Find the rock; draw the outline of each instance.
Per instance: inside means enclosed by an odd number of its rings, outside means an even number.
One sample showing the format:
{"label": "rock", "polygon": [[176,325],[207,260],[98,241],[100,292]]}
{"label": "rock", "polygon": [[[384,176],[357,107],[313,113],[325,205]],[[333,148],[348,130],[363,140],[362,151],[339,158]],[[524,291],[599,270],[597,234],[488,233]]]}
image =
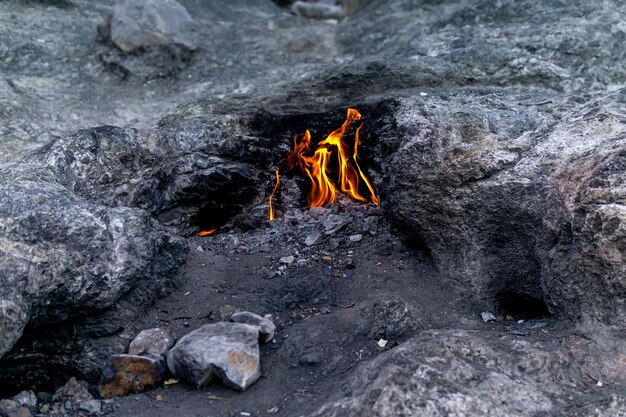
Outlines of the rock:
{"label": "rock", "polygon": [[27,407],[19,407],[17,408],[9,409],[4,412],[2,416],[11,417],[31,417],[32,415],[30,411]]}
{"label": "rock", "polygon": [[329,249],[332,251],[336,250],[343,242],[344,241],[340,238],[332,238],[328,240],[329,245]]}
{"label": "rock", "polygon": [[489,312],[481,312],[480,315],[483,321],[485,322],[489,322],[496,321],[497,319],[495,315],[493,313]]}
{"label": "rock", "polygon": [[48,403],[52,402],[53,394],[49,392],[45,392],[43,391],[41,392],[37,392],[36,396],[39,401],[40,402],[44,403]]}
{"label": "rock", "polygon": [[78,409],[85,412],[89,415],[96,416],[101,414],[102,412],[102,404],[100,400],[92,400],[88,401],[84,401],[80,403]]}
{"label": "rock", "polygon": [[326,217],[323,223],[324,231],[325,235],[332,235],[343,228],[350,223],[354,219],[348,215],[331,214]]}
{"label": "rock", "polygon": [[349,240],[352,242],[358,242],[362,240],[363,236],[362,234],[357,234],[349,236]]}
{"label": "rock", "polygon": [[291,10],[300,16],[318,19],[340,19],[345,16],[342,9],[341,6],[322,3],[314,3],[302,1],[296,1],[291,5]]}
{"label": "rock", "polygon": [[274,337],[276,326],[269,317],[263,317],[253,313],[249,312],[240,312],[233,314],[230,318],[231,322],[247,324],[257,326],[259,327],[259,340],[263,343],[267,343],[271,341]]}
{"label": "rock", "polygon": [[316,231],[311,233],[305,238],[305,245],[310,247],[315,245],[321,241],[321,234]]}
{"label": "rock", "polygon": [[19,405],[17,402],[9,399],[3,399],[1,400],[0,401],[0,407],[4,408],[5,409],[14,409],[20,406]]}
{"label": "rock", "polygon": [[140,48],[147,48],[158,45],[181,45],[191,50],[197,49],[196,37],[197,26],[185,8],[175,0],[126,0],[115,7],[111,21],[111,41],[124,52],[130,52]]}
{"label": "rock", "polygon": [[93,400],[93,396],[89,393],[86,387],[81,385],[73,376],[65,385],[57,390],[53,396],[51,401],[58,402],[63,402],[68,401],[74,404],[77,404],[84,401],[88,401]]}
{"label": "rock", "polygon": [[288,265],[293,263],[295,259],[294,256],[285,256],[287,257],[282,257],[279,259],[279,263]]}
{"label": "rock", "polygon": [[138,393],[150,388],[160,385],[165,379],[167,370],[164,359],[159,356],[149,354],[141,356],[126,354],[118,354],[112,356],[109,363],[103,370],[98,387],[101,398],[111,398],[126,395],[130,393]]}
{"label": "rock", "polygon": [[412,336],[420,327],[419,321],[414,307],[403,300],[399,299],[393,299],[376,302],[372,307],[367,307],[363,315],[366,317],[371,317],[371,326],[367,336],[372,339],[377,339],[396,340]]}
{"label": "rock", "polygon": [[37,398],[36,394],[32,391],[23,391],[10,399],[15,402],[19,405],[30,407],[37,407]]}
{"label": "rock", "polygon": [[170,349],[174,346],[176,339],[171,329],[154,328],[141,331],[130,344],[128,352],[131,355],[140,355],[146,353],[165,357]]}
{"label": "rock", "polygon": [[[625,111],[624,90],[614,93],[591,95],[580,101],[554,97],[551,105],[531,106],[524,104],[531,96],[504,95],[497,98],[486,92],[467,95],[454,93],[443,101],[440,97],[414,98],[400,104],[396,111],[399,150],[389,163],[389,209],[406,235],[422,241],[429,248],[440,271],[465,285],[477,300],[494,305],[499,313],[524,319],[551,313],[577,320],[620,326],[626,325],[626,280],[626,262],[620,254],[626,241],[626,212],[622,204],[626,199],[625,183],[626,125],[621,114]],[[513,311],[518,304],[528,311]],[[587,138],[573,144],[571,138]]]}
{"label": "rock", "polygon": [[199,388],[209,385],[215,375],[221,379],[226,386],[243,391],[256,381],[260,376],[260,355],[258,343],[259,337],[259,327],[245,324],[223,322],[201,326],[182,338],[178,342],[168,354],[167,361],[170,370],[176,377],[184,380]]}

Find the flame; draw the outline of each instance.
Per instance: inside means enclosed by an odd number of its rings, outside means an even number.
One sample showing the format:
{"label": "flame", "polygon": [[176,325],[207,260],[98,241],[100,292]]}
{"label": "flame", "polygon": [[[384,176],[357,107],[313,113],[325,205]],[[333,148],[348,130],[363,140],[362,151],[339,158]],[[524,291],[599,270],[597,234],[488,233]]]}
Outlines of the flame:
{"label": "flame", "polygon": [[197,236],[203,237],[212,235],[218,230],[217,228],[213,228],[205,231],[201,231],[197,233]]}
{"label": "flame", "polygon": [[[362,123],[356,130],[353,153],[350,153],[349,147],[343,138],[348,132],[352,123],[361,119],[361,115],[356,109],[348,108],[347,117],[341,128],[334,131],[318,144],[315,150],[311,155],[311,135],[308,129],[300,140],[295,135],[293,151],[287,155],[286,165],[288,171],[298,171],[304,174],[310,179],[311,189],[307,198],[309,207],[319,207],[335,201],[339,190],[355,200],[366,203],[368,199],[359,192],[359,183],[362,179],[369,192],[369,199],[374,205],[379,205],[379,201],[375,194],[372,184],[362,171],[357,161]],[[269,220],[274,220],[273,200],[280,185],[279,173],[277,169],[276,174],[276,184],[269,200]],[[330,166],[336,154],[337,173],[332,173]]]}
{"label": "flame", "polygon": [[276,182],[276,184],[269,198],[269,217],[270,221],[273,221],[275,217],[273,206],[273,199],[275,196],[281,184],[279,175],[279,171],[278,168],[275,172]]}

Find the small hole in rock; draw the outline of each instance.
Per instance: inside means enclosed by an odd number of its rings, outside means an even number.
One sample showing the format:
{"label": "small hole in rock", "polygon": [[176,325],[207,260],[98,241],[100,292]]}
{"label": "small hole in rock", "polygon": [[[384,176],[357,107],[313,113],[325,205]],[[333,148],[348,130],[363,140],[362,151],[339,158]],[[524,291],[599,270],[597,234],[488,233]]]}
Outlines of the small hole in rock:
{"label": "small hole in rock", "polygon": [[524,320],[549,317],[550,313],[544,301],[539,298],[523,293],[512,291],[502,291],[497,296],[496,302],[498,315],[506,316],[511,316],[517,320],[523,319]]}

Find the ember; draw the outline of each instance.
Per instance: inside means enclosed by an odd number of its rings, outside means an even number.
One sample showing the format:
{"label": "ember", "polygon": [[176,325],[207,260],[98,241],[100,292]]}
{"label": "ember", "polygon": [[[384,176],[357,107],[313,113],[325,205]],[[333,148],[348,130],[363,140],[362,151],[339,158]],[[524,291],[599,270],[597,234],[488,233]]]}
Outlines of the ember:
{"label": "ember", "polygon": [[197,233],[197,236],[203,237],[213,235],[218,230],[217,228],[213,228],[213,229],[201,231]]}
{"label": "ember", "polygon": [[[362,171],[357,161],[362,124],[356,129],[353,149],[351,154],[348,143],[344,139],[353,121],[361,120],[361,115],[356,109],[348,108],[347,117],[341,128],[334,131],[318,144],[313,153],[311,149],[311,135],[308,129],[299,141],[295,134],[293,151],[287,155],[286,166],[286,171],[304,174],[309,178],[311,187],[308,196],[308,207],[320,207],[335,201],[337,197],[337,189],[357,201],[364,202],[371,201],[374,205],[379,205],[379,201],[375,194],[372,184]],[[269,219],[274,221],[275,215],[273,205],[273,200],[280,187],[280,172],[276,170],[276,184],[269,198]],[[366,185],[368,198],[362,195],[359,189],[360,180]],[[331,163],[336,158],[337,164],[336,169],[331,169]]]}

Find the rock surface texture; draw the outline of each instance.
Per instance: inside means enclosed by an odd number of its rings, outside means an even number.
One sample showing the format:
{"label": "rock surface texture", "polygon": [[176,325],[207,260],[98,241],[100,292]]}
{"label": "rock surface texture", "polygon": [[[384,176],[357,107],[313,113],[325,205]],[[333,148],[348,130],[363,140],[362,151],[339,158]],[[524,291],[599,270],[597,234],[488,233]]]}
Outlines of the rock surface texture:
{"label": "rock surface texture", "polygon": [[[281,319],[279,338],[259,349],[259,327],[234,322],[201,323],[167,354],[171,372],[201,388],[215,376],[241,391],[259,378],[261,352],[302,377],[318,378],[267,407],[268,414],[326,416],[465,416],[625,416],[626,240],[626,6],[623,1],[452,0],[448,1],[393,0],[302,2],[278,1],[207,2],[199,0],[124,2],[67,1],[5,1],[0,16],[0,374],[0,390],[30,387],[33,381],[67,381],[68,370],[94,382],[103,359],[124,350],[136,332],[137,314],[175,285],[174,271],[185,262],[193,233],[218,228],[225,236],[199,247],[207,258],[216,257],[232,267],[240,253],[276,260],[265,281],[253,267],[215,286],[202,282],[195,289],[242,308],[237,294],[255,291],[254,300]],[[346,107],[357,107],[364,117],[359,158],[382,200],[381,208],[353,207],[345,200],[329,208],[303,211],[300,178],[286,178],[275,205],[281,221],[267,223],[267,195],[295,135],[309,128],[316,139],[344,118]],[[435,266],[446,296],[429,305],[417,295],[425,278],[418,275],[398,291],[394,278],[405,264],[385,265],[386,257],[416,250],[429,254],[409,265]],[[378,263],[360,259],[355,251],[376,239]],[[207,310],[181,320],[209,320],[220,305],[201,306]],[[229,274],[210,263],[198,261],[206,275]],[[323,265],[319,281],[307,280],[310,264]],[[465,319],[458,319],[454,302],[471,308]],[[219,415],[239,415],[249,411],[216,407]],[[214,316],[226,321],[236,309],[230,308]],[[321,398],[313,407],[306,399],[318,392]],[[350,275],[355,268],[369,282]],[[274,328],[260,335],[268,342]],[[484,323],[479,313],[493,312]],[[366,298],[370,290],[382,298]]]}

